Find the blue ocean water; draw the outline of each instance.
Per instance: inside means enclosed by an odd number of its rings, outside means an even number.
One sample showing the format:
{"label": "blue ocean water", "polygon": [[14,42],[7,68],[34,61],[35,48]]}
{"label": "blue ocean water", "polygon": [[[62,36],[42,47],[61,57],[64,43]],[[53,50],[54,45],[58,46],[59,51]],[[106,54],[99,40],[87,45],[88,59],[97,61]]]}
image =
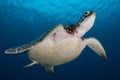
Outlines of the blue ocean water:
{"label": "blue ocean water", "polygon": [[[0,0],[0,80],[114,80],[120,80],[120,54],[119,50],[120,46],[120,14],[120,0]],[[27,56],[27,52],[22,53],[24,54],[12,55],[8,55],[4,54],[4,51],[9,48],[15,46],[21,45],[29,42],[32,41],[40,36],[45,32],[52,28],[56,25],[60,23],[64,25],[71,24],[75,24],[86,10],[92,10],[96,12],[97,16],[95,23],[93,27],[85,36],[86,37],[95,37],[100,40],[104,47],[106,51],[108,59],[109,60],[105,61],[91,50],[87,47],[86,48],[78,58],[70,63],[55,67],[55,74],[51,75],[45,72],[43,67],[36,65],[29,68],[23,68],[26,64],[31,63],[30,62]]]}

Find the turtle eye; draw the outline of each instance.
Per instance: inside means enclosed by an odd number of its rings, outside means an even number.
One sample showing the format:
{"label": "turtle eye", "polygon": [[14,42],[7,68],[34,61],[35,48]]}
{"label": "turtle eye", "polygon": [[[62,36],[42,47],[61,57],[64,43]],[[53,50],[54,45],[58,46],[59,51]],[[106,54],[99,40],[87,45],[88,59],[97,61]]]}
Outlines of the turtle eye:
{"label": "turtle eye", "polygon": [[86,17],[90,16],[93,12],[94,11],[86,11],[83,16],[86,18]]}
{"label": "turtle eye", "polygon": [[87,12],[83,13],[86,15],[89,13]]}
{"label": "turtle eye", "polygon": [[86,11],[84,14],[85,16],[86,14],[86,16],[90,14],[90,11]]}

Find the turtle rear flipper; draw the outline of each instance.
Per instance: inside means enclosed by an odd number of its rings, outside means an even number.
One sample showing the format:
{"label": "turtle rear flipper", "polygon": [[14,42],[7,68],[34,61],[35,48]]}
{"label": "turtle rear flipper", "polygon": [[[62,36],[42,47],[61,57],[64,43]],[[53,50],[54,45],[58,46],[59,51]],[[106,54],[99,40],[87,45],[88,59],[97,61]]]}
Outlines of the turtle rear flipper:
{"label": "turtle rear flipper", "polygon": [[12,48],[10,48],[6,50],[5,51],[6,54],[14,54],[21,53],[28,50],[32,47],[32,45],[26,44],[24,45]]}
{"label": "turtle rear flipper", "polygon": [[33,62],[25,66],[23,67],[25,68],[30,67],[36,64],[38,64],[38,62],[36,61],[31,61]]}
{"label": "turtle rear flipper", "polygon": [[46,66],[45,69],[45,71],[51,74],[51,73],[54,74],[54,66]]}

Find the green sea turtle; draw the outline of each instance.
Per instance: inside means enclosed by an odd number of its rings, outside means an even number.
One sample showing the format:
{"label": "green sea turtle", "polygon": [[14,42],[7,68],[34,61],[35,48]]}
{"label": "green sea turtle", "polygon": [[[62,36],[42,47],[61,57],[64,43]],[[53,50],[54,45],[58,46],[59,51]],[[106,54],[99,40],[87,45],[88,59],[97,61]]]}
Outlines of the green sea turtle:
{"label": "green sea turtle", "polygon": [[96,16],[95,12],[91,11],[86,11],[76,25],[71,25],[64,27],[64,26],[60,24],[58,25],[47,33],[46,35],[39,39],[35,41],[25,45],[13,48],[11,48],[5,51],[6,54],[14,54],[21,53],[25,51],[29,50],[28,56],[29,58],[32,62],[24,67],[29,67],[34,65],[36,64],[40,64],[40,65],[45,67],[45,69],[47,72],[52,73],[54,72],[54,66],[61,65],[69,62],[77,58],[81,53],[83,49],[87,46],[89,47],[99,55],[105,59],[105,60],[107,59],[105,51],[100,42],[95,38],[85,38],[83,37],[85,33],[89,30],[90,30],[94,23]]}

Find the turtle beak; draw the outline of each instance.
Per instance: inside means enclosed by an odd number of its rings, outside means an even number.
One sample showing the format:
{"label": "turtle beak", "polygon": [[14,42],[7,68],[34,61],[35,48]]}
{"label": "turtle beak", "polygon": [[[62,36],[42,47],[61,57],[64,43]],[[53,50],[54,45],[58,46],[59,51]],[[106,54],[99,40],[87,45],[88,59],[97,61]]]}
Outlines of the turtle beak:
{"label": "turtle beak", "polygon": [[95,21],[96,15],[96,13],[92,11],[86,11],[83,15],[80,20],[77,24],[77,29],[76,27],[79,37],[85,36],[84,35],[85,33],[91,29]]}

